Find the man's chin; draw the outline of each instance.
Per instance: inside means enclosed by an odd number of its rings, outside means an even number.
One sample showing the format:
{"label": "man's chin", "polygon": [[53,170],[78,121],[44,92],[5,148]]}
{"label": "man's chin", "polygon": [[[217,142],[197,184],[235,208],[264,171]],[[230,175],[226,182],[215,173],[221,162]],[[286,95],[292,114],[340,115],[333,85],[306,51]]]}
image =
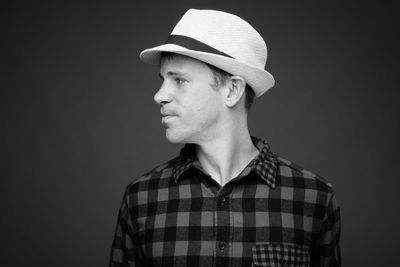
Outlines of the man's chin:
{"label": "man's chin", "polygon": [[167,128],[166,134],[166,138],[169,142],[174,143],[184,143],[184,139],[182,137],[175,133],[175,134],[170,132],[169,133]]}
{"label": "man's chin", "polygon": [[167,128],[166,131],[165,135],[167,140],[172,143],[183,144],[189,143],[190,142],[190,138],[189,138],[183,134],[182,133],[182,132],[175,131],[174,132],[172,128]]}

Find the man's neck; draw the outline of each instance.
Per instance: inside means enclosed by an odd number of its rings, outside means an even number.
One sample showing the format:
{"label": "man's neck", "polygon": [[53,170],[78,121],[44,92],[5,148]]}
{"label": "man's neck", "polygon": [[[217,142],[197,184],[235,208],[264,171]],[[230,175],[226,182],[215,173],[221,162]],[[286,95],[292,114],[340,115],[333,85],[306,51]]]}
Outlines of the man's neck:
{"label": "man's neck", "polygon": [[238,176],[242,170],[246,167],[251,160],[257,156],[259,152],[252,142],[248,129],[246,127],[240,131],[234,131],[222,135],[218,138],[202,144],[197,145],[197,156],[203,168],[211,177],[222,185],[226,184],[230,180]]}

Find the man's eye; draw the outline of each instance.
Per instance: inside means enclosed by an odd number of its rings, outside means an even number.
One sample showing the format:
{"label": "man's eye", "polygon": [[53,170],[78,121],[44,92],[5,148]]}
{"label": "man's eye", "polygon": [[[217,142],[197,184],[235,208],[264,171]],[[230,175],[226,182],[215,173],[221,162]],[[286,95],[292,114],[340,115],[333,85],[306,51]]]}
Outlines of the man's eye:
{"label": "man's eye", "polygon": [[185,80],[180,78],[175,78],[176,83],[179,84],[183,83]]}

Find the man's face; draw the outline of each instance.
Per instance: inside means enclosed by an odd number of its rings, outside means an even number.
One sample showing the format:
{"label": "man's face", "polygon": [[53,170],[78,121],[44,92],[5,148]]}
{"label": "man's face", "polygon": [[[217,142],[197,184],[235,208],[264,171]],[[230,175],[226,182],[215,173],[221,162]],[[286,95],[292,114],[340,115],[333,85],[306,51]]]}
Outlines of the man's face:
{"label": "man's face", "polygon": [[161,62],[160,71],[160,76],[163,82],[159,91],[155,94],[154,99],[161,107],[162,123],[166,128],[166,137],[170,142],[177,143],[200,143],[215,138],[219,131],[223,106],[222,90],[217,90],[211,86],[214,85],[214,77],[212,72],[207,65],[194,59],[178,55],[174,55],[176,56],[163,58]]}

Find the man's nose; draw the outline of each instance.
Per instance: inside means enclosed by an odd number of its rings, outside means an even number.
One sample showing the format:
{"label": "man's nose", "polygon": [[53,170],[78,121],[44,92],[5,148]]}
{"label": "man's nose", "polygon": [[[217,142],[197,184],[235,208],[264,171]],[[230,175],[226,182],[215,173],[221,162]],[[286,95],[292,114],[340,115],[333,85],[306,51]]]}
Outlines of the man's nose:
{"label": "man's nose", "polygon": [[162,104],[169,103],[171,100],[171,94],[168,86],[166,82],[164,81],[159,89],[154,96],[154,101],[159,104],[161,105]]}

